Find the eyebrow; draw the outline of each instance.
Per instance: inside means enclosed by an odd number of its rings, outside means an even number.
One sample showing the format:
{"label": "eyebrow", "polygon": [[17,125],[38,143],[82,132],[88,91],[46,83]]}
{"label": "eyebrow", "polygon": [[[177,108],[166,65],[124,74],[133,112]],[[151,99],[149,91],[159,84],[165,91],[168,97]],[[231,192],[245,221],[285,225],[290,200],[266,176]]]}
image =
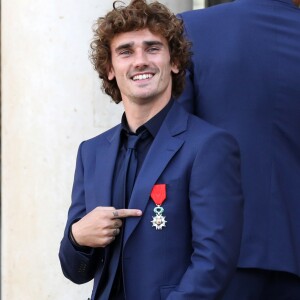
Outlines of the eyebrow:
{"label": "eyebrow", "polygon": [[[115,52],[119,52],[120,50],[125,49],[132,48],[134,44],[134,42],[129,42],[131,43],[127,43],[119,45],[115,50]],[[156,45],[159,46],[163,46],[163,43],[159,41],[153,40],[155,41],[151,41],[152,40],[148,41],[143,41],[143,45],[150,46]]]}
{"label": "eyebrow", "polygon": [[142,43],[148,46],[152,46],[155,45],[159,46],[163,46],[163,43],[159,41],[145,41]]}

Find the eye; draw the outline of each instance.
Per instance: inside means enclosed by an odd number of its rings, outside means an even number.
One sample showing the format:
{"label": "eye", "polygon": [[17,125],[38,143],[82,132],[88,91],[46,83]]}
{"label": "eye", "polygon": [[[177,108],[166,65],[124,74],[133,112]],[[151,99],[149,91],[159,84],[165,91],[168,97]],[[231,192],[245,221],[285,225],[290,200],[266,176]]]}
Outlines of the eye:
{"label": "eye", "polygon": [[121,50],[119,53],[120,56],[129,56],[131,53],[131,51],[127,49],[123,49],[125,50]]}
{"label": "eye", "polygon": [[160,48],[156,46],[152,46],[150,47],[149,47],[147,51],[150,53],[155,53],[159,51],[160,49]]}

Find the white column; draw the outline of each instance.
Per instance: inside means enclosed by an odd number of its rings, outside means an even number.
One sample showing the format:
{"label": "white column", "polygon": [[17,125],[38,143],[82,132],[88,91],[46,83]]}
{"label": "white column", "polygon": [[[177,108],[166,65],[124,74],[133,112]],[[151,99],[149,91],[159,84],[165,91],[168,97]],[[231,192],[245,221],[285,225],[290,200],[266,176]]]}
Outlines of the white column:
{"label": "white column", "polygon": [[[90,295],[91,284],[77,286],[65,279],[61,272],[58,257],[59,242],[61,240],[69,206],[77,148],[80,142],[102,132],[106,129],[119,122],[122,108],[110,102],[109,98],[101,94],[99,80],[88,59],[89,43],[92,37],[91,26],[94,20],[112,8],[112,0],[91,0],[87,1],[59,0],[2,0],[2,172],[2,300],[9,300],[57,300],[87,299]],[[176,12],[191,9],[191,1],[178,1],[165,1],[168,6]]]}
{"label": "white column", "polygon": [[57,254],[67,215],[67,209],[70,203],[70,196],[76,153],[79,142],[101,132],[119,121],[116,110],[121,110],[100,93],[99,83],[88,59],[89,43],[92,36],[91,26],[93,21],[112,7],[112,0],[91,0],[87,1],[57,0],[2,0],[2,77],[3,81],[2,86],[2,141],[3,145],[2,160],[3,169],[2,176],[2,239],[2,300],[87,299],[91,290],[91,285],[76,286],[63,277]]}
{"label": "white column", "polygon": [[205,0],[194,0],[193,3],[193,8],[196,9],[200,9],[205,8]]}
{"label": "white column", "polygon": [[189,10],[191,10],[193,7],[193,0],[161,0],[160,2],[164,4],[171,9],[174,13],[178,13],[183,12]]}

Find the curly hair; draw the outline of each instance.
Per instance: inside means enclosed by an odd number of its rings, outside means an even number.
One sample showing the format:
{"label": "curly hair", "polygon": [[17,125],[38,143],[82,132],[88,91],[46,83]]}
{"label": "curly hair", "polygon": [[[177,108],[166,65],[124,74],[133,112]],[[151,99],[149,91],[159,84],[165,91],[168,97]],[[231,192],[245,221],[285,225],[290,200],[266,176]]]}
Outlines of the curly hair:
{"label": "curly hair", "polygon": [[299,7],[300,5],[300,0],[293,0],[294,4]]}
{"label": "curly hair", "polygon": [[183,21],[179,19],[165,6],[158,2],[147,4],[145,0],[132,0],[128,6],[124,6],[123,1],[115,1],[113,4],[113,10],[108,13],[103,17],[99,18],[94,25],[94,37],[91,43],[90,59],[102,82],[102,89],[106,94],[110,95],[115,103],[122,101],[121,94],[116,79],[108,80],[108,71],[111,66],[111,52],[110,45],[112,40],[116,34],[145,29],[149,29],[152,33],[160,35],[166,39],[169,47],[171,64],[175,64],[180,71],[176,74],[172,74],[172,95],[175,99],[182,93],[184,86],[186,69],[190,63],[191,55],[191,43],[184,37],[184,30]]}

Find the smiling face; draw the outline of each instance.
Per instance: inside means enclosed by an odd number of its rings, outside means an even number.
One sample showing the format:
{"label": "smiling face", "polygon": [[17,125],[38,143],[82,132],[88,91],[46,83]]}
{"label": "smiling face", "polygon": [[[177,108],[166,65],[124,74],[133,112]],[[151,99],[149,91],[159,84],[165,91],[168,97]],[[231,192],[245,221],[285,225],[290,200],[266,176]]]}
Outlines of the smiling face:
{"label": "smiling face", "polygon": [[151,33],[147,28],[142,30],[122,33],[115,36],[111,43],[111,54],[112,66],[108,73],[109,81],[115,78],[121,93],[124,104],[129,103],[141,104],[161,102],[167,103],[171,97],[172,85],[172,77],[171,73],[178,73],[178,68],[170,63],[170,55],[167,40],[159,35]]}

